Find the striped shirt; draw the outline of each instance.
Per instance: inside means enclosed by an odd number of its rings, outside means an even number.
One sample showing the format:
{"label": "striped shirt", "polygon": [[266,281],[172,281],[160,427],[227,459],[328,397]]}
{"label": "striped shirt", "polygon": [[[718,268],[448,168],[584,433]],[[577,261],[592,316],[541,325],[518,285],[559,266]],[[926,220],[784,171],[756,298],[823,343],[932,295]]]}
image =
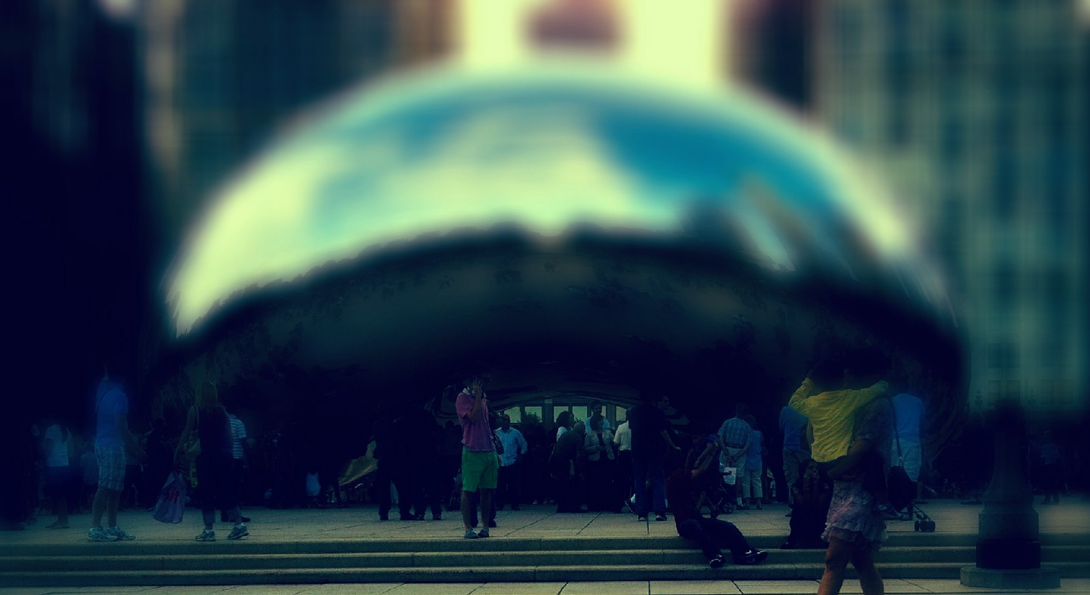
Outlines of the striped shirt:
{"label": "striped shirt", "polygon": [[247,437],[245,426],[237,417],[232,414],[228,413],[231,431],[232,445],[232,450],[233,458],[237,460],[243,460],[245,455],[243,446],[243,442]]}
{"label": "striped shirt", "polygon": [[734,417],[725,421],[721,426],[718,432],[719,437],[726,446],[736,448],[741,448],[745,446],[753,429],[745,421],[738,417]]}

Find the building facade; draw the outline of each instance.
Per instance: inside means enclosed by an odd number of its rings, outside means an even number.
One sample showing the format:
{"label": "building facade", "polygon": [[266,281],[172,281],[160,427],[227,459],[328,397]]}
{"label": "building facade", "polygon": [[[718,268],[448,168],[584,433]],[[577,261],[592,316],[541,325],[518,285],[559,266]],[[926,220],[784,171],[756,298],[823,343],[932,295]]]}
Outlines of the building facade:
{"label": "building facade", "polygon": [[1036,411],[1068,411],[1087,406],[1088,311],[1087,304],[1088,218],[1087,31],[1078,0],[968,0],[953,2],[921,2],[910,0],[824,0],[816,12],[813,61],[817,116],[895,187],[907,216],[916,221],[937,258],[946,265],[949,286],[956,297],[970,344],[970,406],[983,409],[1002,397],[1016,399]]}

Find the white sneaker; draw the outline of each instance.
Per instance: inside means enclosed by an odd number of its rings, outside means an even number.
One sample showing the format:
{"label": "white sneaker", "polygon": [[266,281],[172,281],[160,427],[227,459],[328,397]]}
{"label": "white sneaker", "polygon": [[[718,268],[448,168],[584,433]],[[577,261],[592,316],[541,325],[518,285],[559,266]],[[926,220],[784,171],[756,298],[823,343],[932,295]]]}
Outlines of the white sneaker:
{"label": "white sneaker", "polygon": [[116,539],[108,534],[104,529],[99,527],[89,529],[88,537],[88,541],[95,542],[106,542],[115,541]]}
{"label": "white sneaker", "polygon": [[105,533],[114,540],[119,541],[130,541],[135,539],[134,536],[126,533],[118,527],[110,527],[105,530]]}
{"label": "white sneaker", "polygon": [[229,540],[236,540],[248,535],[247,525],[240,523],[235,525],[228,537]]}

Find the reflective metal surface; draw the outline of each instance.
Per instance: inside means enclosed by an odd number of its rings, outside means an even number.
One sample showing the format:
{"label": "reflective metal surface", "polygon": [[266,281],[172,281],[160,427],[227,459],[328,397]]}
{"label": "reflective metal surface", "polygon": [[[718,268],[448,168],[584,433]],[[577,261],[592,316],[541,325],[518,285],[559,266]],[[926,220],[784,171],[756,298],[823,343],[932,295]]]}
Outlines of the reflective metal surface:
{"label": "reflective metal surface", "polygon": [[252,406],[260,401],[269,427],[282,423],[313,392],[331,393],[361,412],[386,399],[432,400],[455,369],[482,358],[493,364],[497,398],[525,402],[527,395],[577,394],[626,404],[643,391],[672,392],[680,418],[716,426],[736,400],[747,400],[773,415],[817,358],[870,342],[895,357],[894,376],[926,388],[940,435],[964,402],[958,325],[936,272],[917,251],[913,233],[890,207],[888,197],[818,133],[744,94],[698,95],[671,91],[597,70],[539,67],[530,74],[475,76],[443,70],[348,93],[307,119],[224,188],[176,262],[168,296],[179,338],[173,349],[181,371],[169,377],[157,404],[178,407],[200,379],[212,376]]}

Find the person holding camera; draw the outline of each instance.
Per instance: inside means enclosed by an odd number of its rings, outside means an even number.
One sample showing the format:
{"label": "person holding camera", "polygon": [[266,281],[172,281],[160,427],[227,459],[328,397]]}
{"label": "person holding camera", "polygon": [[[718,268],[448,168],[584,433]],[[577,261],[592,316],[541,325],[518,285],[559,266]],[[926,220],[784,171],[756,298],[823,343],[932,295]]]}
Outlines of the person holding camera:
{"label": "person holding camera", "polygon": [[462,477],[461,508],[466,539],[490,538],[489,526],[485,526],[478,533],[473,531],[472,513],[474,492],[479,492],[480,510],[480,520],[491,520],[492,494],[498,483],[498,459],[493,442],[494,435],[490,426],[488,405],[484,386],[490,379],[490,373],[482,370],[466,376],[465,387],[458,395],[456,401],[456,411],[463,430],[461,471]]}
{"label": "person holding camera", "polygon": [[721,568],[727,560],[720,548],[725,546],[730,550],[735,564],[748,565],[758,564],[766,559],[768,552],[751,547],[739,529],[733,524],[723,520],[703,517],[697,509],[694,486],[718,460],[717,448],[707,448],[698,455],[696,448],[690,452],[684,466],[672,474],[666,481],[667,498],[674,516],[676,530],[680,537],[695,542],[700,547],[711,568]]}

